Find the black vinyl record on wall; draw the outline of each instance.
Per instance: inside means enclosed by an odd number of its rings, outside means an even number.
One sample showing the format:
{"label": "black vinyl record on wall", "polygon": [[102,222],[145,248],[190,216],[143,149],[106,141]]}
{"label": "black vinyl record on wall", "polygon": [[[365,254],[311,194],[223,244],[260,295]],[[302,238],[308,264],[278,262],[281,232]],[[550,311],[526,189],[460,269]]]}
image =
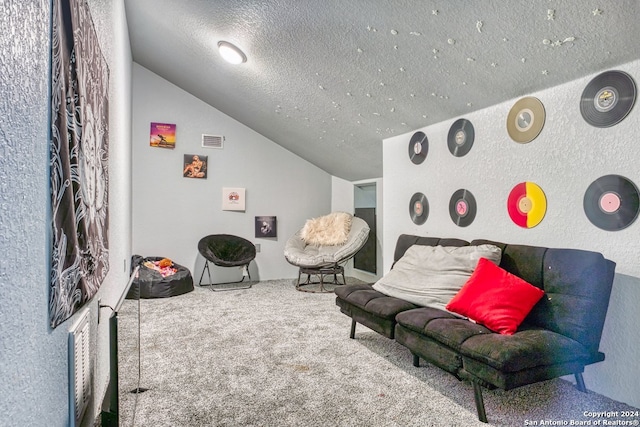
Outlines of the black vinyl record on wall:
{"label": "black vinyl record on wall", "polygon": [[471,149],[473,145],[475,136],[474,128],[471,122],[465,119],[459,119],[454,122],[449,131],[447,141],[449,150],[455,157],[461,157],[467,154]]}
{"label": "black vinyl record on wall", "polygon": [[410,216],[412,220],[415,224],[419,225],[423,224],[426,220],[428,216],[429,212],[429,207],[427,199],[425,195],[419,192],[414,194],[410,200],[409,209]]}
{"label": "black vinyl record on wall", "polygon": [[626,117],[633,107],[636,97],[636,88],[634,80],[627,74],[621,71],[608,71],[599,75],[592,79],[583,91],[580,103],[580,111],[585,121],[590,124],[596,127],[610,127],[620,122]]}
{"label": "black vinyl record on wall", "polygon": [[425,159],[427,155],[428,151],[428,137],[421,131],[414,133],[409,142],[408,151],[409,157],[412,163],[417,164],[421,164]]}
{"label": "black vinyl record on wall", "polygon": [[638,216],[640,208],[638,189],[633,182],[624,177],[617,175],[609,175],[598,178],[586,190],[583,203],[586,216],[594,225],[604,230],[611,231],[621,230],[632,224]]}
{"label": "black vinyl record on wall", "polygon": [[455,224],[461,227],[465,227],[471,224],[475,218],[477,209],[475,198],[472,193],[465,189],[460,189],[454,192],[450,200],[449,207],[449,211],[451,218]]}

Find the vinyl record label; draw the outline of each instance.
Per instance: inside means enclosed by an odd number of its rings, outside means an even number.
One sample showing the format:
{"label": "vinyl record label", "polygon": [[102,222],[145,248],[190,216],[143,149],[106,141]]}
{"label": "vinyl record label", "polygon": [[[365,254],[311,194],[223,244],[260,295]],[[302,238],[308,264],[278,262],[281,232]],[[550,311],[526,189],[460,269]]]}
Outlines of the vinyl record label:
{"label": "vinyl record label", "polygon": [[461,157],[465,155],[469,152],[473,145],[475,134],[473,125],[467,119],[459,119],[454,122],[449,131],[447,141],[449,150],[455,157]]}
{"label": "vinyl record label", "polygon": [[427,155],[428,151],[428,139],[424,133],[419,131],[419,132],[414,133],[410,140],[408,148],[408,152],[410,160],[415,164],[421,164],[425,159]]}
{"label": "vinyl record label", "polygon": [[545,112],[543,104],[537,98],[531,97],[526,97],[519,100],[514,104],[509,113],[507,119],[507,130],[510,137],[515,141],[521,143],[528,143],[537,137],[543,128],[545,121]]}
{"label": "vinyl record label", "polygon": [[508,212],[510,217],[515,224],[524,228],[531,228],[537,226],[542,220],[546,213],[546,197],[543,191],[537,184],[530,182],[522,182],[513,187],[508,197],[507,204]]}
{"label": "vinyl record label", "polygon": [[620,122],[626,117],[633,107],[636,99],[636,86],[634,81],[631,76],[621,71],[607,71],[597,76],[588,83],[583,92],[580,103],[580,110],[583,117],[586,122],[596,127],[610,127]]}
{"label": "vinyl record label", "polygon": [[426,220],[428,216],[429,211],[429,207],[427,199],[425,195],[421,193],[415,193],[412,197],[410,201],[409,207],[409,211],[411,219],[415,224],[419,225],[423,224]]}
{"label": "vinyl record label", "polygon": [[638,189],[633,182],[626,178],[618,175],[609,175],[598,178],[586,190],[583,203],[585,213],[588,219],[597,227],[608,231],[615,231],[624,229],[633,223],[636,219],[640,210],[639,193]]}
{"label": "vinyl record label", "polygon": [[471,224],[475,218],[477,208],[475,199],[471,192],[465,189],[460,189],[454,192],[450,200],[449,207],[449,211],[452,221],[457,225],[461,227],[465,227]]}

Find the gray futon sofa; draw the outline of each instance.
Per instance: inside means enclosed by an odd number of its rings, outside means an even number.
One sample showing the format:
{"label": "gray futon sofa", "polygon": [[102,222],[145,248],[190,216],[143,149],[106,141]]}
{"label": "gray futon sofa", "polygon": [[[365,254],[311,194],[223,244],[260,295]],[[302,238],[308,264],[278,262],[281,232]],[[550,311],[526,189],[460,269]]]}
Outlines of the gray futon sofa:
{"label": "gray futon sofa", "polygon": [[355,284],[335,288],[336,302],[342,312],[352,319],[351,338],[355,338],[356,323],[360,323],[408,348],[413,356],[413,364],[417,367],[421,358],[461,379],[473,383],[478,419],[487,423],[481,388],[500,388],[505,390],[565,375],[575,375],[578,390],[586,391],[582,375],[585,366],[604,360],[604,354],[598,350],[609,301],[614,275],[615,263],[594,252],[571,249],[559,249],[502,243],[486,240],[467,241],[408,235],[401,235],[398,239],[394,255],[394,266],[411,246],[418,245],[453,247],[488,244],[498,246],[502,251],[499,267],[542,290],[544,294],[512,335],[504,335],[442,309],[422,306],[378,292],[370,284]]}

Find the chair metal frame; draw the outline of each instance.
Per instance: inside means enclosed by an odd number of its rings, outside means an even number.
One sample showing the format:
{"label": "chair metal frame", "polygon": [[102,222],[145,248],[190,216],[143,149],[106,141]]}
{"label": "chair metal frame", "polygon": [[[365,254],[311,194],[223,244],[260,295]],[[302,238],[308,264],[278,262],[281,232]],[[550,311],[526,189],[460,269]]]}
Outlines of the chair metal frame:
{"label": "chair metal frame", "polygon": [[[209,286],[209,289],[213,291],[224,291],[231,290],[248,289],[252,287],[253,283],[251,280],[249,269],[249,264],[244,265],[243,271],[243,275],[242,279],[238,281],[234,281],[218,283],[212,283],[211,273],[209,266],[209,260],[205,259],[205,263],[199,282],[199,286]],[[249,280],[248,286],[231,287],[220,289],[215,289],[215,286],[219,286],[223,285],[240,283],[244,282],[244,281],[247,276]],[[208,273],[209,283],[202,284],[202,279],[204,275],[205,269]]]}
{"label": "chair metal frame", "polygon": [[[329,293],[334,291],[331,289],[325,288],[325,283],[332,284],[337,286],[346,284],[343,266],[336,263],[332,265],[319,267],[300,267],[296,287],[298,291],[314,293]],[[325,282],[324,277],[333,275],[333,282]],[[302,274],[306,274],[308,279],[302,284],[301,279]],[[319,285],[318,289],[309,289],[307,286],[315,285]],[[311,281],[311,276],[318,276],[319,281]],[[338,275],[342,275],[342,283],[339,282]]]}

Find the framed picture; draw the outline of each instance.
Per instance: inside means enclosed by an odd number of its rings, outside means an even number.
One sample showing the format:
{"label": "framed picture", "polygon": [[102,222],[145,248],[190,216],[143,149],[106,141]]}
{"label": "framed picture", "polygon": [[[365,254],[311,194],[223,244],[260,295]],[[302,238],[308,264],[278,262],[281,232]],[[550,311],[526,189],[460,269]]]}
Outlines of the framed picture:
{"label": "framed picture", "polygon": [[277,237],[277,223],[276,216],[255,216],[255,238],[266,237]]}
{"label": "framed picture", "polygon": [[245,211],[245,188],[223,188],[222,195],[222,209],[230,211]]}
{"label": "framed picture", "polygon": [[173,149],[175,148],[176,140],[176,124],[156,123],[152,122],[150,128],[150,146],[153,147]]}
{"label": "framed picture", "polygon": [[207,177],[207,156],[189,154],[185,154],[183,161],[183,177],[187,178],[206,179]]}

